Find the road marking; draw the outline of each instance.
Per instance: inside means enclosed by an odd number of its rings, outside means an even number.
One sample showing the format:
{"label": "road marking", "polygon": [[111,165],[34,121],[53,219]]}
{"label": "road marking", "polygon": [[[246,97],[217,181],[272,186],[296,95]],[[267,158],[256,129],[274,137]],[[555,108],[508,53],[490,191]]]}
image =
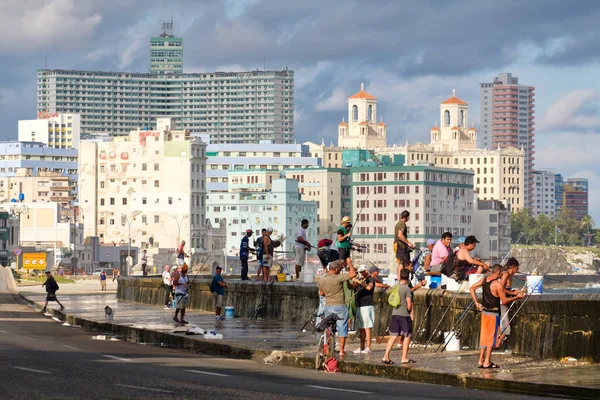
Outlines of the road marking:
{"label": "road marking", "polygon": [[22,367],[13,367],[13,368],[25,371],[38,373],[45,374],[51,374],[51,372],[41,370],[33,369]]}
{"label": "road marking", "polygon": [[322,386],[314,385],[304,385],[307,387],[319,389],[329,390],[346,392],[364,394],[372,394],[372,392],[363,391],[347,389],[335,388]]}
{"label": "road marking", "polygon": [[133,360],[129,359],[123,358],[115,356],[109,355],[103,355],[104,357],[120,361],[126,362],[130,362]]}
{"label": "road marking", "polygon": [[196,370],[185,370],[186,372],[190,372],[194,373],[210,375],[215,376],[224,377],[228,377],[232,375],[217,373],[204,371]]}
{"label": "road marking", "polygon": [[8,334],[9,332],[4,330],[0,330],[0,333],[4,334]]}
{"label": "road marking", "polygon": [[116,386],[134,389],[138,389],[143,390],[158,392],[167,393],[175,393],[172,391],[160,389],[150,388],[138,386],[129,385],[121,384],[116,384]]}
{"label": "road marking", "polygon": [[79,350],[79,348],[73,346],[65,345],[61,345],[61,347],[63,347],[74,350]]}

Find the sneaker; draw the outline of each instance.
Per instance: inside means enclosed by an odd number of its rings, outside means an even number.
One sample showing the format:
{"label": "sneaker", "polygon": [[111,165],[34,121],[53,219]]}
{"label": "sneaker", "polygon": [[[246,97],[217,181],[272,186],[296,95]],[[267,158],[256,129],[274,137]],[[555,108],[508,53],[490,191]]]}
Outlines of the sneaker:
{"label": "sneaker", "polygon": [[369,348],[366,348],[359,353],[364,354],[371,354],[372,352],[373,351]]}
{"label": "sneaker", "polygon": [[219,320],[223,321],[227,318],[225,316],[220,316]]}
{"label": "sneaker", "polygon": [[65,307],[61,305],[60,308],[60,310],[64,310],[65,308]]}
{"label": "sneaker", "polygon": [[46,309],[44,308],[45,309],[41,310],[41,313],[46,313]]}
{"label": "sneaker", "polygon": [[219,316],[215,316],[215,320],[218,320],[216,321],[220,320],[221,317]]}
{"label": "sneaker", "polygon": [[360,354],[362,353],[362,349],[360,348],[358,348],[352,351],[354,352],[352,353],[356,354]]}
{"label": "sneaker", "polygon": [[184,320],[181,320],[180,323],[183,324],[189,324],[189,322]]}
{"label": "sneaker", "polygon": [[167,304],[166,306],[165,304],[164,309],[170,309],[170,308]]}

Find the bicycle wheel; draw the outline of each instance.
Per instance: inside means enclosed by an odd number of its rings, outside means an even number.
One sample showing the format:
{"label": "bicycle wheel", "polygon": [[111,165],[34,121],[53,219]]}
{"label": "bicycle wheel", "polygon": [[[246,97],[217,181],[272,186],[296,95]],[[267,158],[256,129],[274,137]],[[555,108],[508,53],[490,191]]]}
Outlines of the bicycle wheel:
{"label": "bicycle wheel", "polygon": [[327,336],[327,343],[326,360],[328,360],[334,357],[335,347],[335,335],[328,331]]}
{"label": "bicycle wheel", "polygon": [[315,360],[315,369],[318,370],[321,368],[325,360],[325,339],[324,335],[321,335],[319,341],[319,342],[316,353]]}

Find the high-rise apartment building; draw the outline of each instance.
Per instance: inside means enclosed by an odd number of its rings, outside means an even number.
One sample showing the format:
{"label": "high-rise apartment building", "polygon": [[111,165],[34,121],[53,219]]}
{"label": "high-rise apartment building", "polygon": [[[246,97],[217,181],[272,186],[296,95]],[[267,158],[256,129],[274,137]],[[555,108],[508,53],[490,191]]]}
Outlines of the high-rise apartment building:
{"label": "high-rise apartment building", "polygon": [[18,120],[18,140],[24,142],[40,142],[54,148],[67,149],[73,148],[77,149],[80,141],[81,128],[80,115],[76,114],[48,113],[46,112],[39,112],[36,120]]}
{"label": "high-rise apartment building", "polygon": [[535,90],[534,86],[520,85],[517,77],[513,77],[511,73],[499,73],[492,83],[480,83],[480,116],[481,126],[479,136],[479,148],[513,147],[525,150],[525,206],[532,210],[534,198],[533,193],[534,143],[534,101]]}
{"label": "high-rise apartment building", "polygon": [[543,214],[550,217],[554,216],[556,211],[555,198],[556,188],[555,175],[553,171],[547,171],[539,170],[532,173],[534,181],[534,202],[531,210],[533,215],[537,216],[538,215]]}
{"label": "high-rise apartment building", "polygon": [[172,73],[179,74],[183,73],[183,38],[173,36],[173,19],[169,22],[163,22],[162,27],[162,32],[159,36],[150,38],[150,72],[163,74],[168,73]]}
{"label": "high-rise apartment building", "polygon": [[563,202],[564,209],[573,213],[576,218],[580,219],[590,213],[588,208],[589,204],[588,179],[584,178],[568,178],[564,185]]}
{"label": "high-rise apartment building", "polygon": [[37,112],[81,114],[81,134],[105,133],[128,136],[130,131],[154,126],[156,118],[173,117],[177,119],[177,130],[186,129],[193,133],[209,134],[211,144],[237,144],[258,143],[262,140],[270,140],[276,143],[294,143],[294,73],[285,67],[278,71],[223,72],[182,74],[79,71],[41,69],[37,73]]}

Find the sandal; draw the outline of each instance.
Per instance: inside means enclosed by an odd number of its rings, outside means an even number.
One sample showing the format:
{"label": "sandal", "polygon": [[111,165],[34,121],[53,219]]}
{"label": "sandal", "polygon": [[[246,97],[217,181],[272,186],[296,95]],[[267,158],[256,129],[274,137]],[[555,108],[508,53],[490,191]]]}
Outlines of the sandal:
{"label": "sandal", "polygon": [[409,364],[416,363],[416,361],[412,359],[407,360],[409,361],[402,361],[401,364]]}
{"label": "sandal", "polygon": [[391,360],[383,360],[381,361],[383,364],[390,365],[396,364]]}
{"label": "sandal", "polygon": [[498,369],[499,367],[498,365],[494,363],[491,363],[487,366],[483,366],[480,368],[487,369]]}
{"label": "sandal", "polygon": [[484,368],[483,365],[484,364],[478,364],[478,368],[480,369]]}

